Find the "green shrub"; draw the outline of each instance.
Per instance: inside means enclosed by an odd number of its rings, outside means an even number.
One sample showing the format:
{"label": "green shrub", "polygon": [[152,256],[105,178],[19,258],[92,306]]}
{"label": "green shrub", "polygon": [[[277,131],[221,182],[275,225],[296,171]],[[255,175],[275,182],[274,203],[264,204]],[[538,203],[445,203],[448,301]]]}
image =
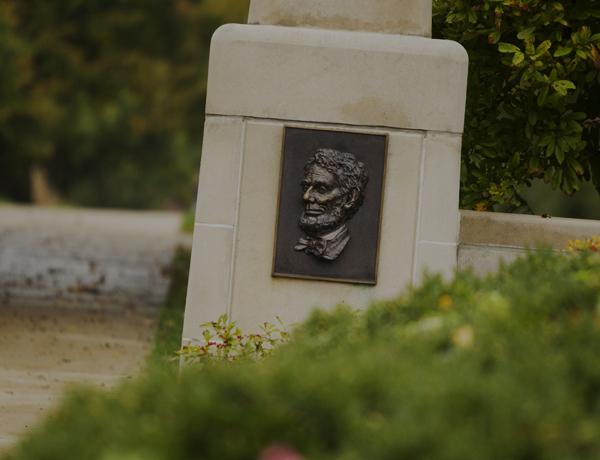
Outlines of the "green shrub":
{"label": "green shrub", "polygon": [[317,312],[293,334],[292,340],[264,361],[187,368],[177,381],[167,375],[152,375],[127,384],[110,394],[84,388],[71,394],[50,419],[30,435],[6,460],[97,459],[102,460],[255,459],[267,446],[282,445],[298,451],[308,459],[511,459],[536,460],[597,459],[600,447],[600,255],[589,251],[560,255],[549,252],[535,254],[501,269],[500,274],[484,279],[462,272],[449,285],[433,276],[423,286],[395,300],[373,304],[363,314],[341,307],[331,313]]}
{"label": "green shrub", "polygon": [[434,29],[438,37],[456,40],[464,45],[471,59],[463,155],[462,205],[466,207],[481,209],[521,207],[525,203],[518,192],[533,179],[541,178],[555,188],[570,194],[577,190],[582,180],[592,180],[596,188],[600,190],[600,119],[597,114],[600,98],[600,6],[596,0],[558,1],[536,0],[434,0]]}
{"label": "green shrub", "polygon": [[201,325],[203,329],[199,343],[184,345],[176,354],[184,365],[202,365],[217,362],[234,362],[263,359],[271,355],[275,349],[286,343],[289,338],[289,333],[283,328],[283,324],[279,321],[281,327],[268,322],[263,323],[260,327],[260,332],[247,334],[242,331],[235,321],[230,320],[227,314],[223,314],[215,321]]}

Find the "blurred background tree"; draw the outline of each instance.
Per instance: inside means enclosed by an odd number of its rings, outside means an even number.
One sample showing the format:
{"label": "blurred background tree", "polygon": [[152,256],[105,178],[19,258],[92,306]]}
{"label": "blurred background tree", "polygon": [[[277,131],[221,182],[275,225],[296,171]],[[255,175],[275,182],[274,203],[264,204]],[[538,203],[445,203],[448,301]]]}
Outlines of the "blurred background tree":
{"label": "blurred background tree", "polygon": [[57,194],[64,202],[80,205],[144,208],[157,207],[185,207],[193,199],[201,148],[209,44],[213,31],[224,22],[245,22],[249,0],[58,0],[0,0],[0,195],[15,201],[52,201]]}
{"label": "blurred background tree", "polygon": [[[201,149],[208,55],[211,35],[224,22],[245,22],[250,0],[0,0],[0,197],[14,201],[46,203],[57,201],[74,205],[146,208],[183,208],[193,201]],[[460,41],[469,51],[471,62],[463,154],[461,205],[467,208],[543,213],[576,217],[600,217],[600,200],[593,188],[600,189],[600,117],[597,110],[600,97],[600,8],[595,0],[545,2],[541,0],[434,0],[434,36]]]}

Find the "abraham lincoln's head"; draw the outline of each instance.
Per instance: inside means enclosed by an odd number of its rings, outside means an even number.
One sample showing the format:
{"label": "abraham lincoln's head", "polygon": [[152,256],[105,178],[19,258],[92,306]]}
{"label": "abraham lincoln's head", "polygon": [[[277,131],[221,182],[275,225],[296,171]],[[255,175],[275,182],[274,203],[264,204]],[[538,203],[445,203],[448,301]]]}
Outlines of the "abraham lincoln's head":
{"label": "abraham lincoln's head", "polygon": [[318,149],[306,165],[304,178],[302,182],[304,191],[303,198],[305,206],[299,222],[303,231],[312,236],[320,236],[331,232],[339,228],[355,215],[363,202],[365,189],[368,182],[368,177],[363,163],[358,161],[353,154],[333,149]]}

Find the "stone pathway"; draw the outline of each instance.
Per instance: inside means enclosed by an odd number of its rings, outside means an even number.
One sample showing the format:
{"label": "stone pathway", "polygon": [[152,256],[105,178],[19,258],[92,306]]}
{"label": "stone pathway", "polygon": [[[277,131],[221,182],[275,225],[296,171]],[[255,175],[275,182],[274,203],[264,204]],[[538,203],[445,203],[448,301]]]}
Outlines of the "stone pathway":
{"label": "stone pathway", "polygon": [[37,423],[52,407],[68,385],[74,383],[89,383],[106,387],[137,372],[144,363],[151,346],[157,323],[158,308],[164,301],[169,285],[169,266],[180,238],[181,214],[166,212],[138,212],[82,209],[50,209],[15,206],[0,206],[0,452],[12,446],[22,434]]}
{"label": "stone pathway", "polygon": [[124,377],[134,375],[144,363],[152,344],[157,322],[156,315],[140,312],[103,313],[86,311],[82,309],[61,309],[42,307],[19,308],[4,307],[0,309],[0,453],[14,444],[22,434],[35,425],[52,407],[69,384],[78,383],[90,383],[103,387],[112,385]]}

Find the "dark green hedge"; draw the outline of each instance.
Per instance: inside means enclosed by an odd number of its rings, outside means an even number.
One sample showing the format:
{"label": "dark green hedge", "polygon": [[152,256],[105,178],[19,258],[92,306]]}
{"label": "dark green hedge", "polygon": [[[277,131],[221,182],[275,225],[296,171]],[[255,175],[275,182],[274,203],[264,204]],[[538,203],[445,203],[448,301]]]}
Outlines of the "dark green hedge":
{"label": "dark green hedge", "polygon": [[35,431],[8,460],[94,459],[111,460],[255,459],[266,446],[285,445],[311,459],[474,459],[573,460],[598,459],[600,448],[600,255],[592,253],[566,256],[540,252],[501,270],[498,275],[482,280],[469,273],[460,273],[450,285],[432,277],[420,288],[396,300],[374,304],[362,315],[341,307],[331,314],[318,312],[296,332],[291,342],[265,361],[234,365],[218,365],[184,371],[179,380],[167,375],[147,376],[108,394],[86,388],[72,393],[53,417]]}
{"label": "dark green hedge", "polygon": [[516,209],[526,204],[520,194],[533,179],[542,179],[556,189],[570,194],[578,190],[583,180],[592,181],[600,191],[600,120],[599,115],[600,81],[600,5],[597,0],[433,0],[435,37],[459,41],[467,50],[470,60],[468,96],[464,138],[461,200],[464,207],[482,209]]}

